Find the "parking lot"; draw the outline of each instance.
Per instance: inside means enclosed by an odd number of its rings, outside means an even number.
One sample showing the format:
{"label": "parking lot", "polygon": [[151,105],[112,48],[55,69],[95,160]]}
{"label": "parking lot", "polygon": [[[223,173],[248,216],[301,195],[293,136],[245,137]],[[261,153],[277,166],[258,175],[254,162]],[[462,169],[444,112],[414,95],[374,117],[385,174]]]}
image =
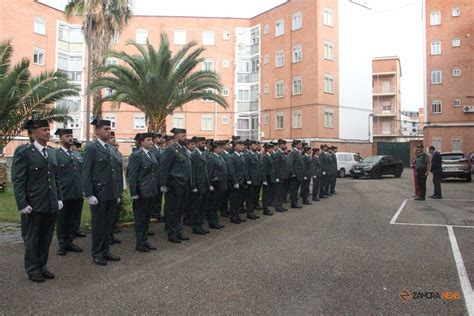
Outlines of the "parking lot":
{"label": "parking lot", "polygon": [[[203,236],[193,235],[188,231],[191,241],[177,245],[166,242],[162,224],[154,223],[151,229],[157,233],[151,239],[159,251],[144,254],[134,251],[133,231],[128,228],[118,235],[124,242],[113,246],[113,253],[122,256],[122,261],[103,267],[93,265],[89,253],[69,253],[64,257],[55,256],[56,244],[51,247],[50,268],[58,277],[41,285],[29,282],[23,270],[21,242],[10,242],[0,245],[1,284],[0,305],[2,313],[13,314],[33,313],[38,314],[93,313],[122,314],[139,313],[190,314],[240,313],[265,314],[360,314],[389,313],[474,315],[474,300],[471,286],[474,282],[474,184],[456,180],[442,182],[444,200],[413,201],[412,176],[410,169],[406,169],[400,179],[389,176],[378,179],[338,179],[337,195],[299,210],[293,210],[234,226],[224,219],[225,229]],[[80,246],[90,249],[90,238],[76,240]],[[428,181],[428,196],[432,193],[431,176]]]}

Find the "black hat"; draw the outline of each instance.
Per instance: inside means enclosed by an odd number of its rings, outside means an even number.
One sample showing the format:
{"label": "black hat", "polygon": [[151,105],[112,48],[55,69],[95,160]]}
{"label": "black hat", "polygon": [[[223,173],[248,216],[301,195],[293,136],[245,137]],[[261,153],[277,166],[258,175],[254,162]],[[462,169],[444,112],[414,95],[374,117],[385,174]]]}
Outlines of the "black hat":
{"label": "black hat", "polygon": [[173,136],[171,135],[165,135],[164,138],[166,141],[172,140],[173,138]]}
{"label": "black hat", "polygon": [[79,148],[82,147],[82,143],[78,140],[75,138],[73,138],[73,145]]}
{"label": "black hat", "polygon": [[111,126],[111,122],[110,120],[106,120],[100,119],[95,118],[90,124],[96,126],[96,127],[107,126]]}
{"label": "black hat", "polygon": [[138,140],[142,139],[141,136],[142,133],[137,133],[134,138],[134,140],[138,141]]}
{"label": "black hat", "polygon": [[232,139],[233,141],[238,140],[242,137],[238,136],[232,136]]}
{"label": "black hat", "polygon": [[323,151],[325,147],[328,147],[326,145],[322,144],[320,146],[321,151],[322,149]]}
{"label": "black hat", "polygon": [[228,142],[226,141],[213,141],[215,142],[211,142],[210,145],[210,149],[213,149],[219,146],[222,146],[226,144]]}
{"label": "black hat", "polygon": [[245,140],[237,139],[238,140],[233,140],[232,143],[234,145],[240,144],[244,144],[245,146],[246,142]]}
{"label": "black hat", "polygon": [[277,142],[278,145],[283,144],[287,144],[287,141],[282,139],[279,139]]}
{"label": "black hat", "polygon": [[153,133],[147,132],[145,133],[137,133],[135,137],[134,136],[134,140],[142,140],[146,138],[151,138],[153,137]]}
{"label": "black hat", "polygon": [[295,140],[297,139],[293,140],[292,145],[295,146],[298,144],[302,143],[302,141],[300,140]]}
{"label": "black hat", "polygon": [[186,129],[178,128],[174,128],[170,130],[171,133],[176,134],[185,134],[187,133]]}
{"label": "black hat", "polygon": [[73,130],[71,129],[58,128],[55,132],[54,135],[58,135],[60,136],[68,134],[73,134]]}
{"label": "black hat", "polygon": [[49,127],[49,123],[48,120],[43,119],[41,120],[30,120],[25,124],[25,128],[30,129],[34,129],[44,127]]}
{"label": "black hat", "polygon": [[[204,137],[193,137],[194,141],[197,142],[206,141],[206,138]],[[208,141],[213,142],[213,139],[208,139]]]}
{"label": "black hat", "polygon": [[253,140],[246,139],[248,140],[246,141],[247,145],[250,145],[257,144],[257,141]]}
{"label": "black hat", "polygon": [[304,152],[306,152],[312,149],[312,147],[310,146],[305,146],[303,149]]}
{"label": "black hat", "polygon": [[153,138],[157,138],[158,136],[158,138],[162,137],[162,134],[160,133],[153,133]]}
{"label": "black hat", "polygon": [[186,144],[195,143],[196,142],[196,138],[194,135],[192,138],[188,139],[186,139]]}
{"label": "black hat", "polygon": [[271,148],[275,146],[275,143],[271,142],[266,143],[264,144],[264,148]]}

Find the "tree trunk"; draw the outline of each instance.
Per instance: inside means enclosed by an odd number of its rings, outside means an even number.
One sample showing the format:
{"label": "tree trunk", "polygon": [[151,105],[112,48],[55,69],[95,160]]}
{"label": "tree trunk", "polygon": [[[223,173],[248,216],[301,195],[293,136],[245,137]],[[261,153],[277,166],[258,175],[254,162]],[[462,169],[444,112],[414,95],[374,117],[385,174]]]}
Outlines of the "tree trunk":
{"label": "tree trunk", "polygon": [[166,117],[162,118],[160,117],[148,117],[148,130],[151,132],[157,132],[162,134],[166,134]]}

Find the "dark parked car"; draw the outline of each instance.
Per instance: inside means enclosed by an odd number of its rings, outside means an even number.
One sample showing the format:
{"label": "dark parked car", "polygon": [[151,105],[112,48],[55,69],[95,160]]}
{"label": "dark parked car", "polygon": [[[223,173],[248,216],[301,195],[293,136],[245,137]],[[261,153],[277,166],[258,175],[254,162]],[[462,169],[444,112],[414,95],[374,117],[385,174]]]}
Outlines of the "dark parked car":
{"label": "dark parked car", "polygon": [[380,178],[382,175],[386,175],[388,174],[393,175],[398,178],[402,176],[403,170],[403,164],[401,160],[397,159],[392,156],[388,155],[379,155],[375,156],[370,156],[364,159],[360,162],[355,164],[350,171],[351,176],[356,179],[363,176],[367,176],[376,179]]}
{"label": "dark parked car", "polygon": [[449,178],[464,178],[468,182],[472,182],[471,169],[471,163],[469,159],[465,157],[464,153],[441,153],[442,161],[442,179]]}

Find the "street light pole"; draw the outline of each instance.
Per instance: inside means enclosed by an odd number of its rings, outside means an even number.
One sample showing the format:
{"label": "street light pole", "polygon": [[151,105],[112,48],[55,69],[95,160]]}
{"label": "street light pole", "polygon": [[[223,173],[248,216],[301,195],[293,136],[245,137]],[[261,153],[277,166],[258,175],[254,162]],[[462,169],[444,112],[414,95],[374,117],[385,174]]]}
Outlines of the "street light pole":
{"label": "street light pole", "polygon": [[[86,99],[86,145],[90,144],[90,134],[91,110],[91,106],[90,102],[91,94],[90,88],[91,80],[92,56],[91,41],[91,36],[89,35],[87,38],[88,57],[87,55],[88,62],[87,65],[87,76]],[[86,34],[89,34],[92,27],[92,16],[88,15],[87,18],[87,23]]]}

